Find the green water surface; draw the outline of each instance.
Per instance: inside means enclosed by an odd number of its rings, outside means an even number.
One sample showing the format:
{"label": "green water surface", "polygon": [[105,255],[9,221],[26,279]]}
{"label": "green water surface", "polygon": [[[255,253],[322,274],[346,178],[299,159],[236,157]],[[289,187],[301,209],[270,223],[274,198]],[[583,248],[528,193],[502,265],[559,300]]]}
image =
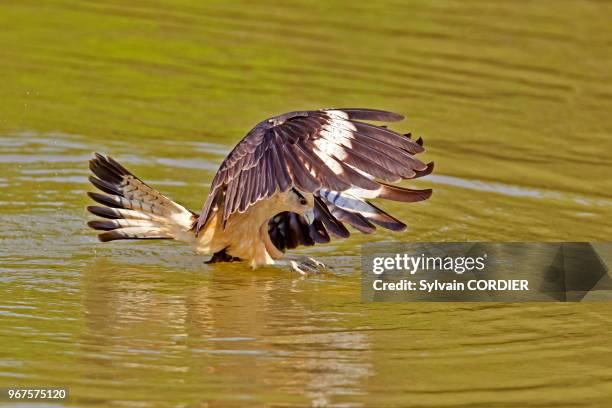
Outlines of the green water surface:
{"label": "green water surface", "polygon": [[[373,241],[610,241],[612,229],[612,2],[601,1],[317,1],[122,1],[23,0],[0,2],[0,386],[70,386],[71,399],[46,406],[179,407],[456,407],[605,407],[612,401],[612,303],[361,303],[359,280],[361,244]],[[144,180],[191,209],[199,211],[214,173],[226,153],[256,122],[281,112],[322,107],[372,107],[406,114],[407,120],[392,127],[425,138],[424,160],[436,160],[435,174],[410,185],[435,189],[430,201],[415,204],[379,203],[409,226],[402,235],[383,231],[300,251],[335,266],[332,273],[301,279],[285,270],[264,269],[254,272],[240,264],[208,266],[186,247],[166,241],[99,243],[86,223],[87,161],[95,150],[113,155]]]}

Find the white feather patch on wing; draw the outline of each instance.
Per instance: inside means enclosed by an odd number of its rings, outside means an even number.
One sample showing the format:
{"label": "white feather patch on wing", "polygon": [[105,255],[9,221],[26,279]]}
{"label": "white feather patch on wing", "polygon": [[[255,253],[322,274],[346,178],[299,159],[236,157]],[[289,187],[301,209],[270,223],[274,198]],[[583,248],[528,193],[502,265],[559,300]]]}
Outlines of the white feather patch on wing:
{"label": "white feather patch on wing", "polygon": [[324,125],[320,132],[321,137],[313,141],[316,147],[330,156],[335,157],[340,160],[344,160],[349,156],[345,148],[351,148],[352,144],[348,135],[344,134],[336,128],[328,125]]}
{"label": "white feather patch on wing", "polygon": [[338,110],[326,110],[325,112],[329,115],[331,115],[336,116],[345,120],[347,120],[349,119],[349,115],[346,113],[342,111]]}
{"label": "white feather patch on wing", "polygon": [[326,166],[330,168],[336,175],[343,174],[344,170],[336,158],[337,157],[341,160],[345,159],[347,155],[346,151],[339,145],[335,145],[326,140],[321,138],[314,141],[315,148],[313,150],[316,155],[324,162]]}
{"label": "white feather patch on wing", "polygon": [[353,139],[353,132],[356,132],[356,127],[351,123],[347,121],[333,118],[321,127],[322,135],[329,140],[345,146],[351,148],[351,139]]}

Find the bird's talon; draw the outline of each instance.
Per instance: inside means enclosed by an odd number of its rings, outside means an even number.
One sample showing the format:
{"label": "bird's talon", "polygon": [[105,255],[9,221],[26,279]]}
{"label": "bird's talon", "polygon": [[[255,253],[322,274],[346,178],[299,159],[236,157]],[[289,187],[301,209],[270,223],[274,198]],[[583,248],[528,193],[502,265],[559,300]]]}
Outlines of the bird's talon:
{"label": "bird's talon", "polygon": [[289,263],[293,271],[297,272],[303,276],[314,273],[318,273],[319,271],[306,263],[302,262],[301,264],[300,262],[291,260]]}
{"label": "bird's talon", "polygon": [[322,262],[310,257],[306,256],[293,256],[289,259],[289,263],[293,269],[303,274],[303,271],[306,270],[306,273],[314,274],[318,273],[329,268]]}
{"label": "bird's talon", "polygon": [[324,269],[327,269],[327,265],[322,262],[310,257],[308,258],[315,266],[316,264],[316,267]]}

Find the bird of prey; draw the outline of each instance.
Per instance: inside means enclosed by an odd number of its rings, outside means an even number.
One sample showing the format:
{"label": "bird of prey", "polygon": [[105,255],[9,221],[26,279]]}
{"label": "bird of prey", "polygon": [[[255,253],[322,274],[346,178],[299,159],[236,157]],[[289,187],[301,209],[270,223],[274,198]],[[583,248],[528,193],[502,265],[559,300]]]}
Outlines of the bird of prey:
{"label": "bird of prey", "polygon": [[90,228],[105,231],[97,235],[102,242],[124,239],[174,239],[191,245],[197,252],[213,256],[208,262],[246,261],[252,268],[278,264],[286,265],[300,273],[314,272],[324,265],[311,258],[287,255],[286,250],[330,241],[330,237],[345,238],[350,235],[345,223],[364,233],[372,233],[378,226],[394,231],[405,230],[405,224],[369,201],[376,198],[405,202],[417,202],[431,197],[432,189],[418,190],[405,188],[390,184],[430,174],[434,162],[426,164],[414,157],[424,151],[421,138],[417,139],[368,122],[395,122],[403,119],[403,115],[379,110],[350,108],[291,112],[260,122],[240,141],[224,160],[214,178],[207,198],[200,213],[193,212],[163,195],[137,177],[112,158],[96,153],[89,166],[93,174],[88,180],[105,194],[87,193],[92,199],[104,206],[88,206],[88,211],[104,220],[89,221]]}

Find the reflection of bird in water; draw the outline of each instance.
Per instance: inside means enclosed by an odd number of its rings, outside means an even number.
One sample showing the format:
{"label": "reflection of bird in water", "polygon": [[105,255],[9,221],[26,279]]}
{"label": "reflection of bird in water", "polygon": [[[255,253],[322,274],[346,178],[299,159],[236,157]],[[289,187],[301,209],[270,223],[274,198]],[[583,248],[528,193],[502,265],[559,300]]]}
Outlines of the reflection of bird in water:
{"label": "reflection of bird in water", "polygon": [[[303,285],[318,286],[317,282],[301,282],[291,279],[279,279],[275,273],[247,274],[226,274],[224,268],[213,268],[200,279],[185,279],[192,271],[162,268],[119,263],[107,258],[97,257],[83,269],[81,293],[85,311],[83,315],[84,331],[76,343],[75,357],[81,366],[94,368],[82,370],[83,378],[95,385],[109,378],[119,382],[129,382],[137,369],[141,383],[166,382],[180,378],[179,389],[198,393],[198,398],[211,399],[211,406],[235,406],[208,396],[211,384],[229,384],[232,396],[239,390],[240,394],[257,396],[271,389],[278,390],[278,397],[302,395],[307,406],[329,406],[339,399],[359,392],[372,375],[376,349],[371,342],[378,332],[361,327],[359,315],[321,309],[332,292],[341,298],[351,298],[351,292],[338,294],[336,285],[320,287],[321,295],[315,303]],[[106,399],[119,399],[124,390],[120,387]],[[217,398],[232,398],[221,394]]]}
{"label": "reflection of bird in water", "polygon": [[246,135],[224,160],[212,183],[211,189],[201,214],[197,214],[170,200],[143,182],[114,160],[98,154],[90,162],[90,168],[97,177],[89,177],[92,184],[109,195],[89,192],[90,198],[106,206],[89,206],[89,212],[106,219],[89,222],[91,228],[107,231],[98,235],[101,241],[124,239],[173,239],[189,243],[199,252],[213,255],[211,262],[240,260],[247,261],[254,268],[262,265],[287,264],[300,273],[313,271],[322,264],[310,258],[288,256],[283,251],[299,246],[330,242],[330,235],[343,238],[350,236],[344,222],[365,233],[373,232],[376,225],[395,231],[403,230],[406,225],[367,200],[377,198],[406,202],[425,201],[431,194],[431,190],[413,190],[387,184],[430,174],[434,163],[424,164],[413,156],[423,151],[421,139],[416,141],[388,129],[359,121],[400,121],[403,116],[389,112],[365,109],[339,109],[287,113],[261,122]]}

